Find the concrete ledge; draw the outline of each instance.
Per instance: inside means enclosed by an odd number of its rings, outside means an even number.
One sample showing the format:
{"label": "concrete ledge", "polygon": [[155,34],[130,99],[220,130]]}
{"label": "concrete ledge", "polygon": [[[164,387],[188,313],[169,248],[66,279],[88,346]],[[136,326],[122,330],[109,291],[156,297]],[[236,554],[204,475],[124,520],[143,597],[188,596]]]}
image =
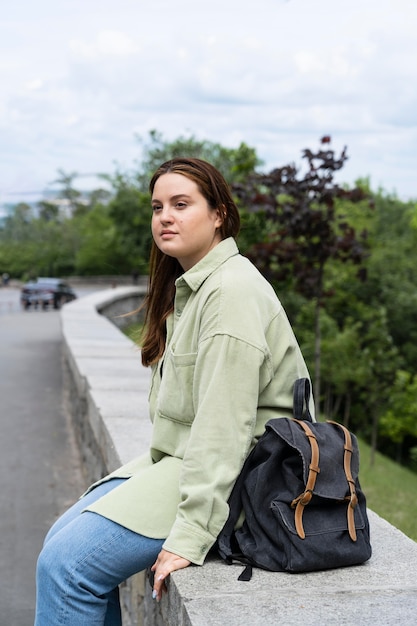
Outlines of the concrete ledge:
{"label": "concrete ledge", "polygon": [[[170,577],[168,593],[158,605],[151,598],[151,589],[143,574],[135,576],[122,586],[123,626],[239,626],[246,624],[265,626],[303,624],[310,626],[326,624],[361,625],[406,625],[417,624],[417,544],[371,511],[370,518],[373,555],[370,561],[362,566],[300,575],[273,573],[256,570],[250,583],[236,581],[242,567],[226,565],[216,558],[210,558],[202,568],[194,566],[175,573]],[[149,371],[141,366],[139,353],[133,343],[115,326],[132,320],[115,316],[136,309],[144,295],[144,287],[120,287],[95,293],[68,304],[61,311],[68,409],[71,413],[82,453],[87,482],[94,481],[147,449],[150,441],[150,426],[147,403]]]}

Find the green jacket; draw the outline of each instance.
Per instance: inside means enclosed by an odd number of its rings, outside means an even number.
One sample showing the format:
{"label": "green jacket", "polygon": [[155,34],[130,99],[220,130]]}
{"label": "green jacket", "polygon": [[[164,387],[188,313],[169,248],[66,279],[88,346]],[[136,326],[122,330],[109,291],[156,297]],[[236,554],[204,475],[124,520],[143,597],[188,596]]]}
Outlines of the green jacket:
{"label": "green jacket", "polygon": [[163,358],[153,369],[149,399],[153,432],[150,454],[134,460],[111,475],[131,478],[88,508],[134,531],[153,538],[166,538],[163,548],[201,565],[228,517],[228,498],[245,458],[264,430],[265,423],[271,418],[292,415],[292,385],[297,378],[308,376],[307,368],[286,315],[272,287],[248,260],[240,255],[234,240],[230,238],[221,242],[198,263],[177,280],[174,312],[167,321],[167,346]]}

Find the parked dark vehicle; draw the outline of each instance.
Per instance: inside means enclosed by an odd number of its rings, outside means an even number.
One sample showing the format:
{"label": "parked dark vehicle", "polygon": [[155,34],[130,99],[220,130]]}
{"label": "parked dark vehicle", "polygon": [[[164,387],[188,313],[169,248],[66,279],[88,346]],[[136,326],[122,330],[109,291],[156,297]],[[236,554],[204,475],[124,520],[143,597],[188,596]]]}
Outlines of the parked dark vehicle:
{"label": "parked dark vehicle", "polygon": [[31,307],[36,309],[39,307],[45,310],[49,307],[58,309],[64,304],[73,300],[77,297],[75,293],[68,283],[59,279],[53,278],[39,278],[35,281],[30,281],[23,286],[21,292],[21,303],[23,308],[27,309]]}

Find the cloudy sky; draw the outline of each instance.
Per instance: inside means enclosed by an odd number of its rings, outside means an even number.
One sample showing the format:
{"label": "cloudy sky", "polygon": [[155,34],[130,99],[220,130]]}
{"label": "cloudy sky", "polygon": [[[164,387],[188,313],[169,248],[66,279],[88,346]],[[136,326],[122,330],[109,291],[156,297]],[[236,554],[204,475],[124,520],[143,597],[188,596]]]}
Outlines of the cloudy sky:
{"label": "cloudy sky", "polygon": [[[146,138],[151,129],[159,130],[168,141],[188,134],[233,148],[245,141],[265,161],[264,171],[292,162],[299,164],[302,148],[318,148],[320,136],[330,134],[336,152],[348,145],[349,160],[337,181],[352,183],[356,178],[369,176],[374,189],[381,187],[405,199],[417,197],[417,0],[206,0],[14,0],[3,8],[0,29],[0,203],[15,202],[47,188],[56,178],[58,169],[81,174],[114,173],[116,165],[129,170],[142,153],[137,137]],[[93,184],[88,178],[79,178],[80,186]]]}

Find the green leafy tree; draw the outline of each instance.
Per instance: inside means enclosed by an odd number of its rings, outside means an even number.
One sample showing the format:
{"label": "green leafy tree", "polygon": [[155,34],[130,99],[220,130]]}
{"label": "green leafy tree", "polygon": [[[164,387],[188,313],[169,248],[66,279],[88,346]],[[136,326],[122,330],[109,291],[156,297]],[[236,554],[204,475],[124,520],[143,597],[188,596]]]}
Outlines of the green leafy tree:
{"label": "green leafy tree", "polygon": [[143,274],[147,273],[147,267],[152,237],[150,228],[151,210],[150,196],[136,187],[125,184],[119,186],[113,199],[109,204],[109,215],[114,225],[114,245],[118,252],[120,259],[120,269],[122,273],[138,273]]}
{"label": "green leafy tree", "polygon": [[136,178],[142,190],[147,190],[150,177],[155,170],[165,161],[178,156],[195,157],[208,161],[220,170],[229,183],[242,181],[258,167],[263,163],[256,155],[256,150],[242,143],[236,148],[227,148],[218,143],[205,140],[198,140],[192,135],[188,137],[182,136],[171,142],[165,140],[162,134],[154,130],[149,133],[148,141],[138,138],[143,147],[143,157]]}
{"label": "green leafy tree", "polygon": [[5,219],[3,227],[0,231],[0,240],[2,252],[3,264],[6,267],[9,274],[18,277],[24,275],[28,277],[36,276],[36,251],[39,244],[36,239],[36,235],[32,227],[34,215],[31,206],[25,203],[18,203]]}
{"label": "green leafy tree", "polygon": [[49,201],[45,200],[41,200],[38,204],[39,212],[39,217],[41,220],[50,222],[53,221],[58,221],[59,217],[59,207],[57,203],[53,203]]}
{"label": "green leafy tree", "polygon": [[[397,461],[402,462],[404,440],[409,437],[414,444],[417,445],[417,375],[399,369],[396,373],[396,377],[388,398],[388,407],[386,411],[382,416],[380,420],[380,429],[381,435],[386,437],[391,441],[397,444]],[[413,448],[411,443],[410,450]],[[411,463],[412,458],[408,459]]]}
{"label": "green leafy tree", "polygon": [[120,253],[115,244],[115,234],[116,230],[114,221],[110,216],[108,207],[97,204],[87,214],[79,214],[74,220],[79,238],[77,249],[75,255],[75,270],[78,275],[95,275],[116,274],[120,273]]}
{"label": "green leafy tree", "polygon": [[360,389],[366,376],[366,366],[361,347],[361,323],[348,318],[344,321],[343,329],[339,329],[335,320],[330,317],[333,325],[322,330],[322,376],[324,383],[324,413],[329,419],[341,418],[346,427],[350,426],[352,400],[356,391]]}
{"label": "green leafy tree", "polygon": [[363,306],[360,333],[360,344],[363,362],[363,375],[361,381],[361,392],[358,397],[362,407],[362,419],[364,424],[370,423],[371,431],[371,463],[373,464],[377,448],[379,420],[384,412],[398,368],[402,366],[401,356],[389,332],[386,308],[382,306],[376,307]]}
{"label": "green leafy tree", "polygon": [[372,254],[367,262],[367,270],[368,280],[366,286],[359,287],[358,296],[370,302],[383,304],[386,309],[389,332],[405,360],[405,369],[410,371],[417,370],[417,272],[417,232],[413,227],[413,217],[415,213],[414,203],[400,201],[397,197],[380,193],[374,195],[375,209],[375,217],[372,227],[368,230]]}
{"label": "green leafy tree", "polygon": [[18,203],[5,219],[2,234],[3,241],[9,240],[13,240],[14,242],[25,241],[31,236],[31,223],[34,217],[32,207],[25,203]]}
{"label": "green leafy tree", "polygon": [[[245,183],[235,184],[234,189],[241,205],[248,212],[261,213],[269,223],[265,239],[255,244],[248,254],[255,264],[271,281],[294,289],[307,298],[313,299],[315,304],[314,327],[315,331],[314,382],[316,411],[319,415],[321,390],[321,331],[320,316],[326,300],[330,294],[325,291],[325,269],[330,262],[349,262],[359,266],[366,255],[366,232],[357,236],[355,230],[346,217],[338,213],[336,200],[342,198],[353,203],[361,201],[366,197],[362,188],[344,189],[334,182],[334,173],[342,168],[347,158],[346,149],[337,157],[332,149],[321,149],[314,153],[307,148],[302,153],[307,162],[307,171],[303,176],[293,164],[272,170],[269,174],[251,174]],[[324,137],[321,142],[328,143],[330,137]]]}
{"label": "green leafy tree", "polygon": [[71,215],[73,215],[80,211],[83,212],[85,209],[85,204],[82,200],[82,193],[74,187],[74,180],[78,176],[77,172],[66,173],[63,169],[58,169],[58,178],[52,183],[60,185],[61,189],[58,196],[67,203],[68,210]]}

